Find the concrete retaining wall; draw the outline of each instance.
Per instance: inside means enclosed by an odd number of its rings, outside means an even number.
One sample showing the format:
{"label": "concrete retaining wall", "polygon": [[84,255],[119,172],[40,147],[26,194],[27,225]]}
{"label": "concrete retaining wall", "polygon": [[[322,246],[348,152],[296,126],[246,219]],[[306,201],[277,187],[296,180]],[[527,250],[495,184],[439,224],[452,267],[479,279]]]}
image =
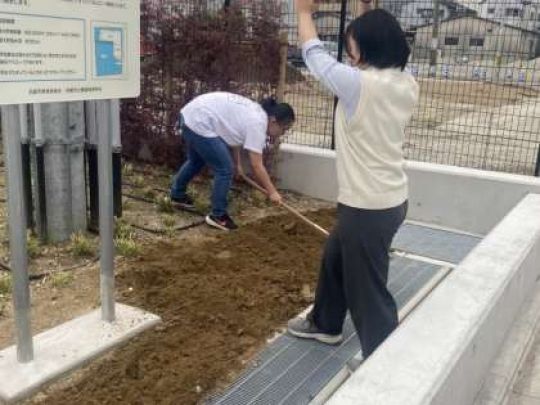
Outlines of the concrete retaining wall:
{"label": "concrete retaining wall", "polygon": [[[405,164],[410,182],[410,202],[409,219],[420,221],[481,235],[486,235],[527,193],[540,193],[540,178],[515,175],[409,161]],[[299,192],[303,194],[330,201],[335,201],[337,194],[337,183],[335,165],[335,151],[286,144],[282,145],[280,162],[278,166],[278,176],[281,180],[281,187]]]}

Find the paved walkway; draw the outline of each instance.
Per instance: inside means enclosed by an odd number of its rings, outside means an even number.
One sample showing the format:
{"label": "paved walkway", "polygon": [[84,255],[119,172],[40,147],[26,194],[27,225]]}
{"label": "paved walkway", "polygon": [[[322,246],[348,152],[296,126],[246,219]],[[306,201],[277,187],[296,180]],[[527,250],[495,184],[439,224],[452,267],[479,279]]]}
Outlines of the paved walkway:
{"label": "paved walkway", "polygon": [[517,375],[516,381],[509,395],[506,405],[540,405],[540,327],[536,334],[535,340],[531,347],[531,348],[520,368]]}
{"label": "paved walkway", "polygon": [[508,332],[505,340],[485,377],[483,385],[473,405],[540,405],[540,280],[531,297],[525,302],[512,327]]}

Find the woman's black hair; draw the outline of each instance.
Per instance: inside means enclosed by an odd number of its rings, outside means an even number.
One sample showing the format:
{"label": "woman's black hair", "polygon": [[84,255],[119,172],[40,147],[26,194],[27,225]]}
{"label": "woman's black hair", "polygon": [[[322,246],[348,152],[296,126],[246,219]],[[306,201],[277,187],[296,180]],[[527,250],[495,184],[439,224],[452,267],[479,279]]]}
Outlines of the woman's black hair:
{"label": "woman's black hair", "polygon": [[274,97],[269,97],[262,100],[260,104],[269,117],[274,117],[279,124],[286,125],[292,124],[296,120],[294,109],[287,103],[278,103]]}
{"label": "woman's black hair", "polygon": [[[347,28],[345,37],[347,40],[347,49],[348,47],[348,39],[352,38],[356,43],[360,52],[361,62],[373,67],[381,69],[388,68],[399,68],[404,71],[410,54],[410,48],[404,32],[396,18],[386,10],[380,9],[376,9],[368,12],[354,20]],[[347,50],[351,57],[351,52],[348,48]]]}

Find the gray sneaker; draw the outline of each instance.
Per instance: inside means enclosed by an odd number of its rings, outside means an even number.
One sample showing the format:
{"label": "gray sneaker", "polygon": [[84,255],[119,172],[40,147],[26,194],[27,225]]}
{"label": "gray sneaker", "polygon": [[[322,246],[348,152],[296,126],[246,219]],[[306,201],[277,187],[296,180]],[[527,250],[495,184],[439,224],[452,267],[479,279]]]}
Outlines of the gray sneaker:
{"label": "gray sneaker", "polygon": [[297,337],[309,339],[313,339],[327,344],[334,345],[341,343],[343,339],[342,334],[333,335],[325,333],[319,330],[312,320],[308,317],[309,318],[294,318],[288,322],[288,332],[292,335]]}

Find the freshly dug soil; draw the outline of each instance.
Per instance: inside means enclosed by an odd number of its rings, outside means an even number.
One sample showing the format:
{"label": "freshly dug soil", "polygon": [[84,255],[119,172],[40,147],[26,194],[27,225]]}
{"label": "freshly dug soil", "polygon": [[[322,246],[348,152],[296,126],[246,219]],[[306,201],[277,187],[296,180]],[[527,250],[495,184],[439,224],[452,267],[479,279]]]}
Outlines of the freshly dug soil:
{"label": "freshly dug soil", "polygon": [[[202,242],[183,241],[163,242],[148,247],[140,259],[135,260],[116,277],[121,302],[143,308],[162,317],[163,324],[131,341],[127,345],[93,364],[62,387],[53,387],[39,398],[39,402],[49,404],[195,404],[229,382],[245,367],[246,363],[276,331],[282,330],[288,320],[311,303],[318,272],[324,237],[291,216],[270,217],[229,234],[216,234],[215,239]],[[332,209],[308,215],[323,226],[329,228],[334,216]]]}

